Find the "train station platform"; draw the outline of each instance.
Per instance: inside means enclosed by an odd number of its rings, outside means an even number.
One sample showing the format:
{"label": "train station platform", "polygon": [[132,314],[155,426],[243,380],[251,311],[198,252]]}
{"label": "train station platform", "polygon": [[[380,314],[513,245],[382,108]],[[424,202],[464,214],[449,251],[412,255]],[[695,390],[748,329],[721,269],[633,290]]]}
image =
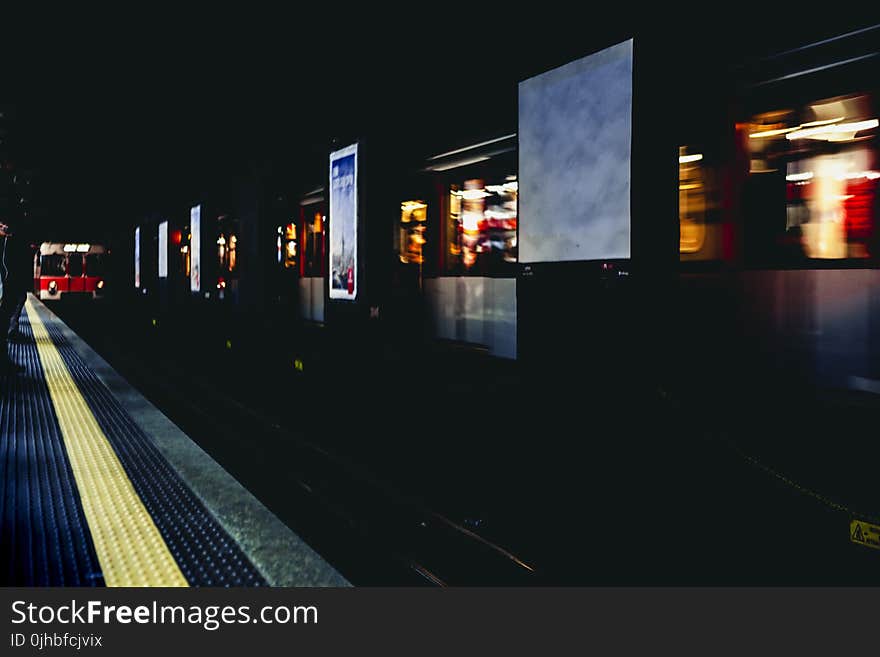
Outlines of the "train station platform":
{"label": "train station platform", "polygon": [[0,585],[21,586],[348,586],[346,580],[125,380],[33,295],[29,297],[20,321],[21,336],[9,346],[11,357],[25,369],[0,380]]}

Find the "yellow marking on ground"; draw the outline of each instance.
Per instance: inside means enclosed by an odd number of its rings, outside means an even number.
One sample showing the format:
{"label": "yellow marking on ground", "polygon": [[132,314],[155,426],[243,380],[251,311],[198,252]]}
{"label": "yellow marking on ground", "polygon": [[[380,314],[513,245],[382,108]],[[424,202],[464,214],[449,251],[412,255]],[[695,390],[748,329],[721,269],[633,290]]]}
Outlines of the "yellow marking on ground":
{"label": "yellow marking on ground", "polygon": [[850,524],[850,534],[852,542],[877,549],[880,549],[880,526],[870,523],[853,519]]}
{"label": "yellow marking on ground", "polygon": [[95,548],[107,586],[189,586],[185,578],[134,488],[117,456],[82,395],[38,315],[29,297],[26,308],[49,390]]}

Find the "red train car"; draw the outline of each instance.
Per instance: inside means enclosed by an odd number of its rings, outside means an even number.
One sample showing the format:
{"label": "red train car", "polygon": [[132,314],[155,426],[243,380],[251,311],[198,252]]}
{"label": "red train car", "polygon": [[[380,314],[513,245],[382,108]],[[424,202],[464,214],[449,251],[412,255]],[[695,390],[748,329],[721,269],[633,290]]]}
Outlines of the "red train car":
{"label": "red train car", "polygon": [[40,245],[39,252],[35,258],[34,283],[34,292],[40,299],[56,300],[67,294],[88,295],[95,299],[102,297],[106,288],[107,250],[103,245],[82,243],[53,243],[45,242]]}

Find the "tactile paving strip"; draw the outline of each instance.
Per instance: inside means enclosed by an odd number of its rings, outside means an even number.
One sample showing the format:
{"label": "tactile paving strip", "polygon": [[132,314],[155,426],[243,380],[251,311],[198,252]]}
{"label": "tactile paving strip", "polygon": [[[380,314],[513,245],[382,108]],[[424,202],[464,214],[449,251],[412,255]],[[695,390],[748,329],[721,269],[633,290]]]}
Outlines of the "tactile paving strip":
{"label": "tactile paving strip", "polygon": [[267,584],[237,544],[220,525],[160,453],[151,440],[140,428],[65,339],[60,331],[51,322],[46,324],[47,331],[104,433],[107,437],[185,577],[192,586],[260,586]]}
{"label": "tactile paving strip", "polygon": [[98,423],[29,299],[25,307],[63,440],[76,482],[85,516],[105,582],[109,586],[186,586],[187,582]]}
{"label": "tactile paving strip", "polygon": [[9,345],[12,358],[26,368],[20,375],[0,377],[0,569],[0,584],[8,586],[99,586],[104,582],[80,501],[70,463],[67,456],[29,323],[24,316],[19,326],[23,337]]}

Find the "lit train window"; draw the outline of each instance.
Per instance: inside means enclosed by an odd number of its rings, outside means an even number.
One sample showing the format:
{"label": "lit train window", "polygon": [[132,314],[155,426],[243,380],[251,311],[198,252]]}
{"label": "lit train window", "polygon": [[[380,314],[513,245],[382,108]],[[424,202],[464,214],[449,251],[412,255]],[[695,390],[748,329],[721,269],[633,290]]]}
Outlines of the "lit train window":
{"label": "lit train window", "polygon": [[821,99],[754,115],[747,124],[749,160],[747,222],[763,224],[758,228],[746,229],[747,251],[799,259],[863,259],[878,255],[877,216],[877,187],[880,171],[877,155],[878,112],[871,94],[861,93]]}
{"label": "lit train window", "polygon": [[422,265],[424,261],[424,254],[427,213],[427,204],[422,200],[410,200],[401,203],[401,215],[398,230],[397,250],[400,261],[405,264],[415,264]]}
{"label": "lit train window", "polygon": [[302,207],[302,213],[303,228],[301,232],[303,236],[302,246],[303,270],[304,276],[311,277],[319,277],[323,275],[324,240],[326,216],[321,203],[317,203]]}
{"label": "lit train window", "polygon": [[705,244],[706,232],[706,191],[703,178],[702,153],[688,153],[687,147],[681,147],[679,154],[679,204],[680,226],[680,253],[685,254],[691,254],[700,252]]}
{"label": "lit train window", "polygon": [[506,264],[517,263],[517,206],[518,184],[515,176],[511,175],[497,180],[486,180],[482,178],[472,178],[450,186],[448,208],[446,220],[446,268],[451,273],[486,273],[502,269]]}
{"label": "lit train window", "polygon": [[281,240],[282,250],[281,254],[282,262],[282,266],[286,269],[294,269],[297,265],[298,250],[297,247],[297,225],[293,221],[282,228]]}
{"label": "lit train window", "polygon": [[681,262],[719,260],[722,256],[723,227],[720,198],[720,192],[717,180],[715,149],[709,149],[704,146],[687,145],[679,147],[679,216],[680,238],[679,249]]}
{"label": "lit train window", "polygon": [[228,271],[233,274],[237,268],[237,236],[233,234],[229,236],[228,247]]}
{"label": "lit train window", "polygon": [[190,251],[189,246],[192,236],[187,225],[181,232],[180,237],[180,258],[181,268],[186,278],[189,278],[190,274]]}

